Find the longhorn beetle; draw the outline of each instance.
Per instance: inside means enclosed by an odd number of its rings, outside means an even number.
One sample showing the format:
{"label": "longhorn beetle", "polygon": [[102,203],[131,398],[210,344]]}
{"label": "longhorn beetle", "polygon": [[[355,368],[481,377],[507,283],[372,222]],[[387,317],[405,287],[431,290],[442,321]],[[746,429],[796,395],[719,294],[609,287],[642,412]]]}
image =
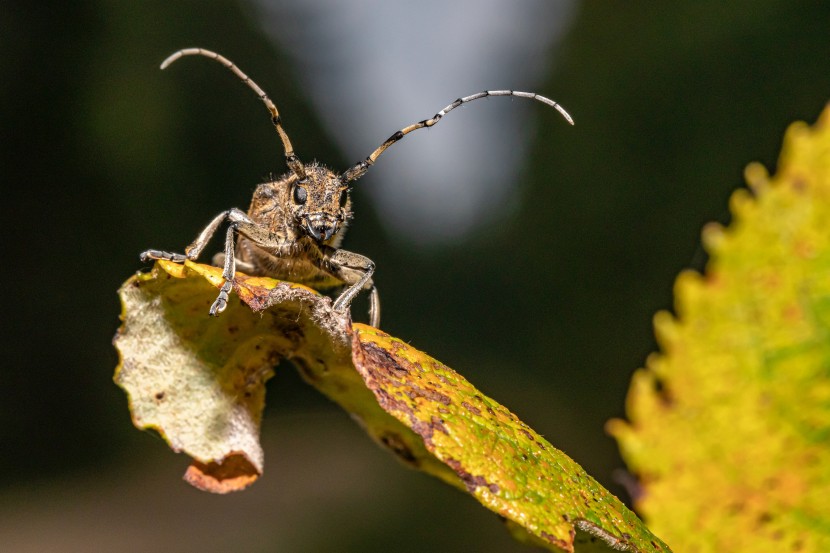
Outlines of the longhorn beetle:
{"label": "longhorn beetle", "polygon": [[534,93],[505,90],[485,91],[457,99],[430,118],[410,125],[393,134],[366,158],[339,174],[318,163],[303,164],[295,153],[275,105],[263,90],[233,63],[220,54],[200,48],[189,48],[175,52],[161,63],[162,70],[184,56],[197,55],[208,57],[224,65],[256,93],[266,106],[282,143],[289,172],[275,181],[261,184],[256,188],[247,214],[239,209],[232,208],[217,215],[181,254],[151,249],[140,254],[142,261],[161,259],[182,263],[186,260],[196,260],[223,221],[228,221],[224,251],[214,256],[214,264],[223,266],[224,282],[216,299],[209,310],[210,315],[217,316],[226,308],[237,268],[249,274],[293,281],[321,289],[346,286],[332,305],[335,311],[345,311],[359,292],[364,289],[370,289],[370,319],[373,326],[379,326],[380,312],[379,295],[372,279],[376,264],[368,258],[339,248],[349,220],[353,217],[349,195],[349,184],[363,176],[382,153],[410,132],[437,124],[445,114],[465,103],[490,96],[512,96],[537,100],[558,110],[572,126],[573,121],[569,114],[556,102]]}

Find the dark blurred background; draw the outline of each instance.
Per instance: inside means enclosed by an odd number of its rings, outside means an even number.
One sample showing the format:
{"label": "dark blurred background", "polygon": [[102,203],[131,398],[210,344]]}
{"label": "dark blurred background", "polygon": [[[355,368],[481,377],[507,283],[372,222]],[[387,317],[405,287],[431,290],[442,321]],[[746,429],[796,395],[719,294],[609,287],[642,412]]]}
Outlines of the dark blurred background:
{"label": "dark blurred background", "polygon": [[[335,2],[177,2],[4,2],[0,10],[0,112],[2,133],[3,323],[0,380],[0,545],[3,551],[522,551],[493,516],[469,497],[404,467],[370,441],[347,415],[301,382],[288,366],[271,380],[264,429],[267,473],[250,490],[222,498],[195,491],[179,479],[187,463],[155,436],[132,428],[124,395],[110,380],[118,358],[110,343],[118,324],[117,286],[141,267],[137,254],[148,247],[181,250],[216,213],[231,206],[246,207],[255,184],[285,170],[278,141],[261,102],[226,71],[210,60],[184,59],[163,73],[157,66],[172,50],[192,46],[210,47],[235,61],[274,98],[300,156],[342,169],[364,156],[395,130],[435,112],[456,97],[485,88],[533,89],[564,104],[577,122],[569,128],[552,109],[524,100],[493,99],[466,106],[429,131],[420,131],[394,147],[354,190],[356,218],[344,246],[374,259],[383,302],[383,329],[444,361],[521,417],[616,493],[626,495],[613,476],[621,464],[615,445],[602,431],[605,420],[622,415],[628,379],[655,347],[651,325],[654,311],[671,308],[673,278],[681,269],[705,266],[698,231],[708,220],[728,221],[727,200],[750,160],[774,167],[783,132],[794,119],[813,121],[830,96],[830,3],[763,0],[683,3],[538,2],[521,10],[511,2],[420,2],[408,16],[368,0],[337,8]],[[428,88],[442,81],[452,74],[452,91]],[[352,311],[365,321],[365,302]]]}

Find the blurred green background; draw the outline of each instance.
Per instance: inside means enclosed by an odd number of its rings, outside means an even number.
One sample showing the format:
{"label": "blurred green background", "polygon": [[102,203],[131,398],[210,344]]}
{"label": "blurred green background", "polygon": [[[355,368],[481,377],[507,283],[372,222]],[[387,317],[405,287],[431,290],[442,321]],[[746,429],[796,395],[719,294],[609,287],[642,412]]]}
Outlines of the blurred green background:
{"label": "blurred green background", "polygon": [[[226,498],[204,495],[179,480],[188,460],[170,452],[159,438],[132,428],[123,393],[110,382],[117,358],[111,344],[120,313],[115,289],[141,266],[137,254],[148,247],[181,250],[215,213],[232,206],[246,208],[252,189],[266,175],[285,171],[279,145],[260,102],[220,68],[204,60],[162,74],[157,64],[178,47],[203,46],[224,53],[255,78],[277,103],[300,156],[343,168],[353,161],[338,150],[302,88],[297,66],[265,34],[250,5],[231,2],[5,2],[0,9],[0,101],[3,195],[3,348],[7,360],[0,372],[0,542],[3,551],[522,551],[492,515],[466,496],[399,465],[371,442],[347,416],[314,392],[287,366],[271,380],[265,422],[266,474],[252,489]],[[517,208],[496,223],[453,243],[418,244],[383,227],[376,207],[358,183],[353,196],[357,215],[344,246],[374,259],[384,307],[383,328],[448,364],[516,413],[620,496],[626,491],[614,481],[621,462],[602,424],[622,414],[628,378],[654,348],[652,313],[671,307],[673,278],[680,269],[705,265],[698,232],[707,220],[728,221],[727,197],[741,183],[743,166],[756,159],[773,169],[783,132],[793,120],[814,120],[830,96],[830,3],[758,0],[727,3],[578,3],[539,91],[563,103],[578,122],[572,129],[540,106],[524,112],[534,140],[511,189]],[[382,122],[389,134],[410,121],[403,118]],[[405,141],[384,156],[407,156]],[[376,17],[356,3],[355,17]],[[354,317],[365,320],[364,304],[357,304]]]}

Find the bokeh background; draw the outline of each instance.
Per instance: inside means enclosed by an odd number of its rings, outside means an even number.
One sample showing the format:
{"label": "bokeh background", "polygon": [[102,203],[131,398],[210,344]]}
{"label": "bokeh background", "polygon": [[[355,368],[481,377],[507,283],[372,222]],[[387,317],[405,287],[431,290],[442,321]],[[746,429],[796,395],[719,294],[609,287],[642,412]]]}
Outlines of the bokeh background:
{"label": "bokeh background", "polygon": [[[563,1],[418,2],[406,7],[375,1],[228,1],[84,1],[4,2],[0,8],[0,104],[3,253],[0,394],[0,550],[23,551],[521,551],[493,515],[462,494],[401,465],[371,442],[348,416],[304,384],[288,365],[271,380],[263,432],[267,473],[250,490],[224,498],[198,492],[179,480],[188,460],[172,453],[158,437],[132,428],[123,393],[110,382],[118,358],[110,343],[118,324],[117,286],[141,267],[137,254],[148,247],[181,250],[214,214],[231,206],[246,207],[255,184],[285,170],[278,140],[258,99],[210,60],[187,58],[161,73],[157,64],[175,49],[198,45],[224,53],[250,74],[275,100],[300,157],[343,168],[363,157],[397,128],[431,115],[456,97],[487,88],[531,89],[554,98],[569,109],[578,124],[569,128],[554,111],[532,101],[496,99],[477,102],[397,144],[354,189],[356,218],[344,246],[373,258],[383,299],[383,328],[448,364],[520,416],[617,494],[625,497],[616,445],[602,431],[605,420],[622,415],[628,378],[655,347],[651,325],[654,311],[671,308],[673,278],[683,268],[703,269],[698,231],[708,220],[728,221],[727,196],[742,183],[742,168],[755,159],[774,169],[783,131],[794,119],[813,121],[830,97],[830,3],[765,0],[660,4]],[[353,315],[365,320],[365,304],[356,304]]]}

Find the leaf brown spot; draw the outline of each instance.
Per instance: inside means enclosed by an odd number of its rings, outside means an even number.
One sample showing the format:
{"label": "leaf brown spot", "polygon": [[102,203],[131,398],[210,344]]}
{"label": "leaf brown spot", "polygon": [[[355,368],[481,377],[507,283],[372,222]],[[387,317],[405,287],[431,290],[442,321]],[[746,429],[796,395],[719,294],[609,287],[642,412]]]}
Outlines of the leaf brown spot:
{"label": "leaf brown spot", "polygon": [[451,401],[450,397],[431,388],[427,388],[413,385],[410,385],[410,392],[407,393],[411,399],[421,397],[433,402],[440,403],[444,405],[451,405]]}
{"label": "leaf brown spot", "polygon": [[406,373],[409,371],[399,363],[398,359],[393,356],[387,351],[373,343],[370,342],[362,344],[364,352],[376,368],[382,370],[402,373]]}
{"label": "leaf brown spot", "polygon": [[452,458],[448,458],[444,462],[452,468],[461,479],[470,493],[474,493],[478,487],[487,487],[490,492],[496,495],[500,490],[499,486],[494,483],[488,483],[484,477],[480,475],[477,476],[473,475],[465,469],[460,461]]}
{"label": "leaf brown spot", "polygon": [[444,421],[437,416],[433,415],[431,418],[431,426],[436,430],[440,431],[448,436],[450,434],[444,424]]}

